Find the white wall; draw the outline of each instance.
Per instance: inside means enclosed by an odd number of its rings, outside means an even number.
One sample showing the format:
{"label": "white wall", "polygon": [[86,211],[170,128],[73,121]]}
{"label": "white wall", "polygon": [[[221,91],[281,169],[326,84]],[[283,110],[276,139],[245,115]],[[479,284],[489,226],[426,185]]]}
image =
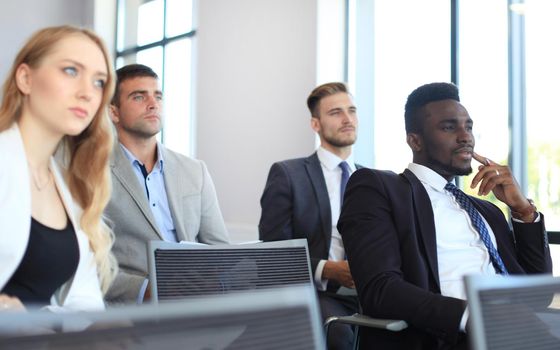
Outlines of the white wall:
{"label": "white wall", "polygon": [[93,22],[93,27],[96,32],[104,41],[110,53],[114,56],[115,52],[116,22],[116,15],[117,0],[91,0],[94,4],[94,9],[92,10]]}
{"label": "white wall", "polygon": [[[259,201],[270,166],[274,161],[309,155],[314,149],[315,137],[309,126],[309,115],[305,103],[307,95],[316,85],[318,72],[317,59],[317,0],[198,0],[197,5],[195,47],[195,83],[196,157],[206,162],[213,177],[226,223],[235,241],[256,239],[260,207]],[[3,2],[0,17],[2,29],[0,36],[3,48],[0,63],[0,73],[3,78],[20,46],[33,31],[45,26],[65,24],[93,27],[105,40],[111,50],[114,46],[115,12],[116,0],[21,0]]]}
{"label": "white wall", "polygon": [[14,0],[12,1],[2,1],[0,15],[0,42],[2,49],[0,56],[0,75],[1,83],[3,83],[17,53],[29,36],[38,29],[49,26],[67,24],[92,28],[93,24],[93,0]]}
{"label": "white wall", "polygon": [[198,21],[195,47],[196,57],[195,110],[197,123],[196,157],[205,161],[214,180],[225,219],[234,240],[256,239],[260,207],[259,202],[270,166],[274,161],[309,155],[314,149],[314,136],[309,126],[309,114],[306,107],[306,97],[315,86],[317,66],[316,62],[317,0],[199,0],[198,5]]}

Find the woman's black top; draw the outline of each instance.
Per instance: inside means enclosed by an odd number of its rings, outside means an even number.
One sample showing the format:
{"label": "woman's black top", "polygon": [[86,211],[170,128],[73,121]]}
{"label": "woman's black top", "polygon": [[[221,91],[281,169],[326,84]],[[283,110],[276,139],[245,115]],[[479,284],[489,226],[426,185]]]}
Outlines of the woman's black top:
{"label": "woman's black top", "polygon": [[48,227],[32,218],[30,234],[27,249],[19,266],[1,292],[19,298],[24,305],[42,307],[50,304],[50,299],[56,290],[72,277],[77,268],[79,260],[79,248],[75,232],[72,224],[68,218],[66,228],[59,230]]}

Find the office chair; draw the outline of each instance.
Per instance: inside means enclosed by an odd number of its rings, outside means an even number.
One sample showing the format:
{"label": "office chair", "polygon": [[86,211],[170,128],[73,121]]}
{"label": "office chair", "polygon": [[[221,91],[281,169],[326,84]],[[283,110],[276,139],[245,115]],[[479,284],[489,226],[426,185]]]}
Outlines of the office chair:
{"label": "office chair", "polygon": [[[200,297],[159,304],[150,304],[109,309],[105,312],[57,314],[37,311],[26,313],[0,313],[0,349],[7,350],[37,349],[78,350],[124,349],[139,350],[173,350],[178,349],[201,350],[205,349],[252,350],[270,349],[275,350],[295,349],[300,350],[324,350],[325,346],[318,306],[313,288],[309,286],[295,286],[282,288]],[[59,331],[69,325],[84,325],[80,330]]]}
{"label": "office chair", "polygon": [[374,318],[361,314],[357,313],[349,316],[333,316],[326,319],[324,323],[325,332],[327,337],[331,326],[335,323],[339,323],[351,325],[356,327],[354,345],[354,349],[359,349],[359,333],[360,327],[365,327],[383,329],[388,331],[397,332],[401,331],[407,328],[408,324],[403,320],[384,319]]}
{"label": "office chair", "polygon": [[[203,295],[226,294],[235,291],[275,288],[283,286],[304,284],[313,287],[307,243],[305,239],[290,240],[236,245],[210,245],[175,243],[156,241],[149,242],[148,249],[149,276],[152,299],[155,303],[162,301],[175,300]],[[404,321],[375,319],[357,314],[350,316],[331,317],[325,321],[325,330],[328,334],[331,325],[336,322],[354,325],[386,329],[395,331],[408,327]]]}
{"label": "office chair", "polygon": [[237,291],[266,289],[304,284],[313,287],[307,244],[305,239],[281,241],[234,245],[210,245],[175,243],[156,241],[149,242],[148,247],[149,278],[151,289],[151,295],[154,302],[182,299],[202,295],[225,294]]}
{"label": "office chair", "polygon": [[526,349],[538,350],[551,349],[560,349],[560,278],[549,275],[504,276],[496,275],[494,276],[465,276],[465,285],[467,293],[469,316],[467,333],[469,334],[472,348],[477,350]]}

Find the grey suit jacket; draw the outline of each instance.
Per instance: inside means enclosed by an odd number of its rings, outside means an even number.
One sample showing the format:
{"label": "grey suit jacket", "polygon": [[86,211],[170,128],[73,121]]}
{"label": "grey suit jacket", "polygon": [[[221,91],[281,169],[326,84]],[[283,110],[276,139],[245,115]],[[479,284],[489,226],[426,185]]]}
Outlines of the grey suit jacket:
{"label": "grey suit jacket", "polygon": [[259,225],[259,238],[264,241],[273,241],[303,238],[307,238],[313,274],[320,259],[328,259],[328,253],[330,248],[332,224],[330,204],[325,180],[317,154],[313,154],[306,158],[293,159],[274,163],[271,167],[261,200],[261,206],[262,210]]}
{"label": "grey suit jacket", "polygon": [[[120,270],[106,298],[111,302],[123,302],[128,303],[136,301],[139,291],[147,276],[147,242],[151,240],[161,240],[162,237],[150,208],[145,190],[139,182],[129,161],[119,143],[116,141],[110,164],[113,186],[111,199],[105,211],[105,215],[115,234],[115,242],[113,251],[119,263]],[[209,244],[229,243],[229,238],[219,206],[214,185],[205,165],[202,161],[192,159],[169,150],[162,146],[161,152],[164,160],[164,181],[171,214],[179,241],[193,241]]]}
{"label": "grey suit jacket", "polygon": [[[275,163],[271,167],[261,200],[261,216],[259,224],[259,238],[264,241],[272,241],[303,238],[307,238],[313,275],[319,261],[328,259],[331,241],[332,228],[330,203],[325,180],[317,153],[313,153],[310,157],[287,160]],[[362,167],[356,164],[357,169]]]}

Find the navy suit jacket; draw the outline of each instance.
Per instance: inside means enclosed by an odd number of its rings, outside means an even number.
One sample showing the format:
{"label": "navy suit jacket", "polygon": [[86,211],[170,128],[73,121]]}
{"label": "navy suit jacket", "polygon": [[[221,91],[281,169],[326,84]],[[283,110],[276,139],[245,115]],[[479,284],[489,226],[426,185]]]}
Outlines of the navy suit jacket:
{"label": "navy suit jacket", "polygon": [[[363,169],[355,172],[351,177],[347,187],[338,227],[341,233],[364,314],[374,317],[406,320],[409,325],[408,334],[379,331],[368,329],[361,333],[361,348],[396,349],[436,349],[453,348],[458,339],[460,321],[466,306],[465,301],[441,295],[439,279],[434,218],[431,203],[425,188],[412,172],[406,170],[401,174],[385,171]],[[510,274],[551,273],[552,267],[543,214],[539,223],[513,223],[513,233],[502,212],[490,202],[471,197],[477,210],[485,217],[495,235],[499,252]]]}

